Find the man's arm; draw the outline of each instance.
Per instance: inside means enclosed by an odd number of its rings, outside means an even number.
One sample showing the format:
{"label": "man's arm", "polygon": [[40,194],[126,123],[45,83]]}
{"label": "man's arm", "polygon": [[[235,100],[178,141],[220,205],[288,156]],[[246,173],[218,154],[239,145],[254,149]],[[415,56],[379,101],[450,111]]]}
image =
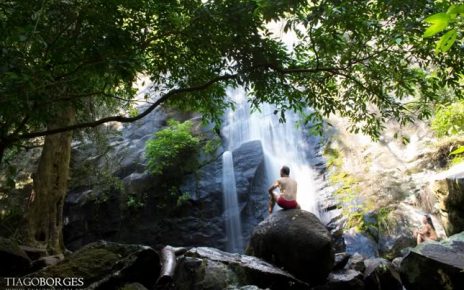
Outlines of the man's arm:
{"label": "man's arm", "polygon": [[277,180],[268,190],[269,194],[270,194],[272,195],[274,190],[279,187],[279,181]]}

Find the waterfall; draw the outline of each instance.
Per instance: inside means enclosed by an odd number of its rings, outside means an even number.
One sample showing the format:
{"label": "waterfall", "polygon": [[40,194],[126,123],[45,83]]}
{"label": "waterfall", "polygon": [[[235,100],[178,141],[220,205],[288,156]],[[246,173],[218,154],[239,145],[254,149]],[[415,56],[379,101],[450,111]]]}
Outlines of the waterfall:
{"label": "waterfall", "polygon": [[290,177],[294,178],[298,183],[298,192],[297,199],[302,208],[319,216],[316,195],[316,191],[322,186],[316,178],[316,173],[311,166],[311,159],[315,149],[316,143],[314,138],[309,138],[305,134],[304,128],[298,127],[299,116],[292,112],[286,112],[286,123],[279,123],[279,117],[274,114],[275,109],[272,105],[264,104],[260,107],[261,112],[251,112],[246,99],[246,94],[242,88],[236,89],[229,89],[228,96],[237,103],[236,110],[227,112],[223,133],[227,140],[227,146],[228,150],[232,150],[240,146],[242,143],[253,140],[260,140],[262,144],[264,153],[266,175],[272,182],[279,178],[280,168],[284,165],[290,166]]}
{"label": "waterfall", "polygon": [[223,195],[225,211],[224,212],[224,217],[226,225],[226,235],[227,239],[226,250],[229,252],[243,253],[243,245],[241,225],[240,214],[237,195],[235,177],[232,152],[226,151],[223,155]]}

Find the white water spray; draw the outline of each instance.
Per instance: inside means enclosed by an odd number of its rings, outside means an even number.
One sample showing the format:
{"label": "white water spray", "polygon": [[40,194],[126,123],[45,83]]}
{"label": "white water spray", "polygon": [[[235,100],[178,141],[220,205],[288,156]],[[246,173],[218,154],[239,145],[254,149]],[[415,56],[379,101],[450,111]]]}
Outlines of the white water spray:
{"label": "white water spray", "polygon": [[223,155],[223,196],[225,209],[224,212],[224,217],[226,225],[226,238],[227,236],[226,250],[229,252],[243,253],[243,245],[241,225],[237,194],[232,152],[226,151]]}
{"label": "white water spray", "polygon": [[272,181],[276,180],[279,176],[280,168],[284,165],[290,166],[290,176],[294,178],[298,183],[298,192],[297,199],[302,208],[319,216],[317,201],[316,196],[316,192],[321,186],[316,180],[316,172],[311,168],[309,152],[314,150],[313,145],[305,135],[302,128],[298,128],[297,123],[300,119],[294,112],[286,112],[286,123],[280,123],[278,116],[274,115],[275,107],[264,103],[261,108],[261,112],[250,112],[249,104],[246,101],[246,97],[244,89],[229,89],[228,96],[237,103],[237,107],[235,111],[229,111],[227,115],[226,125],[223,129],[223,133],[226,137],[228,142],[227,150],[232,150],[238,147],[245,142],[253,140],[260,140],[262,144],[265,158],[266,174]]}

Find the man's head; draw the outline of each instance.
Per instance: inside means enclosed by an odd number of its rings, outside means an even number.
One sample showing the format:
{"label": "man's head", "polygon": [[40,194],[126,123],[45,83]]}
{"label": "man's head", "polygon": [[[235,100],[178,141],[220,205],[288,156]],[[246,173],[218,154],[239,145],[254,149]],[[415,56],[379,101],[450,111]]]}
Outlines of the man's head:
{"label": "man's head", "polygon": [[281,169],[280,172],[281,177],[288,177],[290,173],[290,171],[289,167],[284,165]]}

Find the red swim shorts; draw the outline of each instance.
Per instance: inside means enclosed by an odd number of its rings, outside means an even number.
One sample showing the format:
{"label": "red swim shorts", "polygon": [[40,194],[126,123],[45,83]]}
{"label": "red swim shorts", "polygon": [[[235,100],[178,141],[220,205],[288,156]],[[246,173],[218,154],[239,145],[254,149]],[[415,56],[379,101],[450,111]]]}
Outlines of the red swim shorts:
{"label": "red swim shorts", "polygon": [[281,196],[279,196],[279,198],[277,200],[277,204],[281,207],[285,209],[293,209],[298,207],[298,204],[296,200],[287,200]]}

